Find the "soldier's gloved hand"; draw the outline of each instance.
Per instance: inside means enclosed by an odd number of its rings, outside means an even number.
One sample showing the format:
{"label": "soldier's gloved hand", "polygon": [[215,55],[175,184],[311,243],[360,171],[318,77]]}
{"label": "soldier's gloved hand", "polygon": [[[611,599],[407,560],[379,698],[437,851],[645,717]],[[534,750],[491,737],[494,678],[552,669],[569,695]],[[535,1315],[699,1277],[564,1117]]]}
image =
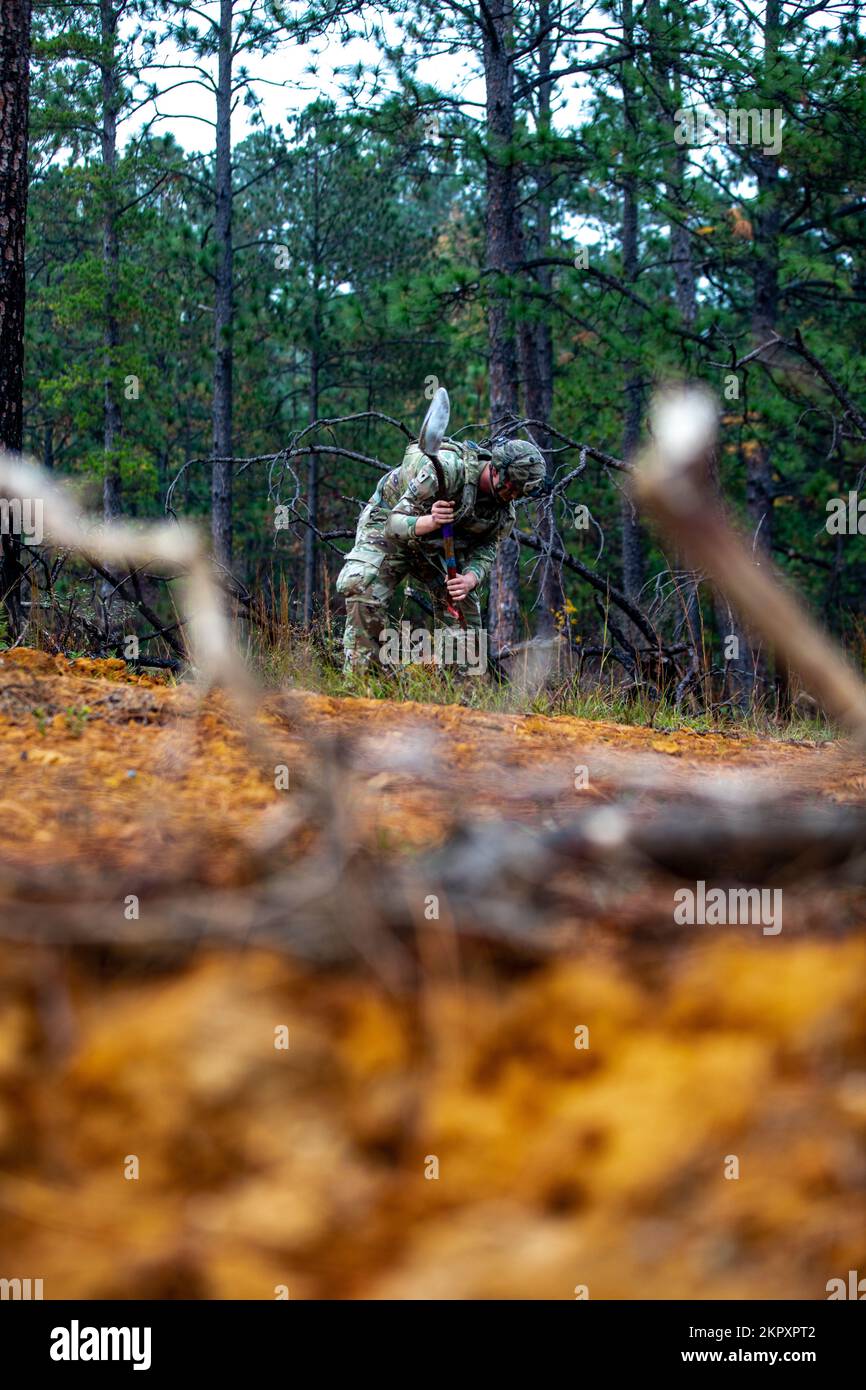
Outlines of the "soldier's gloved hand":
{"label": "soldier's gloved hand", "polygon": [[458,603],[464,600],[467,596],[478,584],[478,576],[472,571],[457,575],[453,578],[446,580],[446,587],[452,601]]}

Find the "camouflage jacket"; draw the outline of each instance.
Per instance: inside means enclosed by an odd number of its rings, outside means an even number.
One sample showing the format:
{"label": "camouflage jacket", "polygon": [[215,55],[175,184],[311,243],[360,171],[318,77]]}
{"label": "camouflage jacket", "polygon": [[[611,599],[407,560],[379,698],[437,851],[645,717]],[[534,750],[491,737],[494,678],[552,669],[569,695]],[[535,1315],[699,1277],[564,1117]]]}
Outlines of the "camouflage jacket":
{"label": "camouflage jacket", "polygon": [[[441,531],[415,538],[415,527],[418,517],[429,513],[439,494],[435,468],[415,444],[408,447],[400,466],[383,476],[359,523],[358,536],[369,537],[372,530],[379,531],[387,550],[416,547],[430,554],[442,551]],[[494,497],[476,492],[469,514],[458,516],[454,528],[455,550],[461,572],[474,571],[480,583],[487,578],[500,542],[512,533],[516,517],[514,504],[500,502]],[[445,499],[455,502],[455,514],[459,514],[467,483],[474,490],[489,456],[479,454],[466,445],[446,441],[439,452],[445,483]]]}

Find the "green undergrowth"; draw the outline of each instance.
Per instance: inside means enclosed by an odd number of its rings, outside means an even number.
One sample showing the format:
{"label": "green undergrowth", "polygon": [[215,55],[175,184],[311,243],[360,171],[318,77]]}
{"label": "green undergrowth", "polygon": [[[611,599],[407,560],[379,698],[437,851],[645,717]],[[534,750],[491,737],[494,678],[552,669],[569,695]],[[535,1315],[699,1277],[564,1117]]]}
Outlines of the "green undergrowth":
{"label": "green undergrowth", "polygon": [[485,678],[462,677],[451,669],[410,664],[392,675],[381,671],[342,673],[337,652],[319,638],[299,633],[276,645],[257,644],[250,647],[249,658],[265,683],[272,687],[289,685],[330,696],[451,705],[498,713],[563,716],[657,729],[662,732],[688,731],[736,736],[749,735],[807,743],[827,742],[839,734],[827,719],[796,714],[780,720],[772,709],[759,707],[744,712],[731,705],[719,705],[710,712],[699,712],[677,707],[671,698],[619,685],[613,677],[573,677],[550,689],[534,690],[498,680],[491,672]]}

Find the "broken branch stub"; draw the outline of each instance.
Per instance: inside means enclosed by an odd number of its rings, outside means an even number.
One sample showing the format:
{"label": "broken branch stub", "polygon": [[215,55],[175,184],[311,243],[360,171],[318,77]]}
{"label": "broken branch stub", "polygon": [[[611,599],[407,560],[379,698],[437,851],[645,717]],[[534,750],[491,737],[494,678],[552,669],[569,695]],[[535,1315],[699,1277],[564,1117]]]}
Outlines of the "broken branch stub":
{"label": "broken branch stub", "polygon": [[695,570],[703,571],[749,626],[760,633],[789,666],[798,671],[806,688],[831,716],[866,744],[866,688],[836,644],[813,622],[763,554],[757,562],[747,541],[736,531],[710,482],[708,459],[718,431],[718,407],[713,396],[704,388],[688,387],[659,392],[651,409],[652,442],[637,459],[633,485],[634,497],[654,517],[660,529]]}

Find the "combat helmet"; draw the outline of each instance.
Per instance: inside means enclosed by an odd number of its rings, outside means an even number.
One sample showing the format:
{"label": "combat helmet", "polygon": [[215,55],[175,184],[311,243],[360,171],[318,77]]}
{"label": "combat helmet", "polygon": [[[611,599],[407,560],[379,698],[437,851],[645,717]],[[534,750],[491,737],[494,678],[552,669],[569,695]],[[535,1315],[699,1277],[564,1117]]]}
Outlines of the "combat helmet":
{"label": "combat helmet", "polygon": [[533,442],[522,439],[496,440],[491,447],[492,461],[502,483],[510,483],[524,497],[537,495],[543,491],[546,477],[546,468],[543,455]]}

